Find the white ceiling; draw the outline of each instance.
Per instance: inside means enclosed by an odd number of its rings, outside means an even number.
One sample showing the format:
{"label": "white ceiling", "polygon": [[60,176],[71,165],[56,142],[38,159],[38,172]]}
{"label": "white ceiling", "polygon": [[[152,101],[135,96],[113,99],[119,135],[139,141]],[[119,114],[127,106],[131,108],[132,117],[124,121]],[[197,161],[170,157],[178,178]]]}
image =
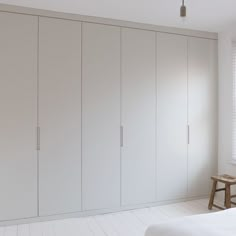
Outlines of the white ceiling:
{"label": "white ceiling", "polygon": [[123,20],[169,26],[186,28],[218,32],[224,30],[227,26],[236,22],[236,0],[186,0],[188,18],[184,22],[179,16],[179,8],[181,4],[181,0],[0,0],[0,3],[31,7],[40,9],[44,9],[77,14],[103,17]]}

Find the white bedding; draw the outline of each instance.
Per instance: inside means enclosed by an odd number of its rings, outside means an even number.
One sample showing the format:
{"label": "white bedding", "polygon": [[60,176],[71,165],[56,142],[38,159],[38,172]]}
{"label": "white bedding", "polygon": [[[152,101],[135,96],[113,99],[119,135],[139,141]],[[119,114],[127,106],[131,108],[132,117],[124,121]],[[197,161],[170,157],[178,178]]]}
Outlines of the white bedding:
{"label": "white bedding", "polygon": [[205,214],[181,218],[182,219],[175,220],[160,224],[150,226],[147,230],[145,236],[236,236],[236,209],[230,209],[228,210],[222,211],[214,213]]}

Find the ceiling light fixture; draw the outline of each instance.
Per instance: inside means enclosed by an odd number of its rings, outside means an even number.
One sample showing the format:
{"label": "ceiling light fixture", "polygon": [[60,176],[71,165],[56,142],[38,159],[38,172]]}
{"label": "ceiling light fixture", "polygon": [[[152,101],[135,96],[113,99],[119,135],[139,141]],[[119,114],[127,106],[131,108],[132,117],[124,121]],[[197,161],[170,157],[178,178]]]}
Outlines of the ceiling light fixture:
{"label": "ceiling light fixture", "polygon": [[182,4],[180,8],[180,17],[186,17],[186,9],[185,2],[186,1],[182,0]]}

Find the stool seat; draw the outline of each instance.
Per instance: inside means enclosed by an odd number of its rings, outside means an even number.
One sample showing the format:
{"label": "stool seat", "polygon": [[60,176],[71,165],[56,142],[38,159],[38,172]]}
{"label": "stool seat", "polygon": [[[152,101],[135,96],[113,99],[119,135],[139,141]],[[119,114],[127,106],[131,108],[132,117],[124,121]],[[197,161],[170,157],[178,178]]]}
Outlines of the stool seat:
{"label": "stool seat", "polygon": [[[211,178],[213,181],[213,185],[211,194],[209,202],[208,209],[211,210],[213,206],[219,209],[223,209],[222,210],[226,209],[231,208],[231,204],[232,204],[236,205],[236,203],[231,201],[231,199],[236,197],[236,195],[231,195],[231,185],[236,185],[236,177],[224,174],[225,175],[212,176]],[[214,203],[215,193],[220,191],[225,191],[225,203],[224,201],[225,208],[219,206],[215,204]],[[217,189],[217,184],[218,182],[223,183],[225,186],[226,187],[222,188]]]}
{"label": "stool seat", "polygon": [[212,176],[211,179],[214,180],[218,181],[219,182],[233,185],[236,184],[236,177],[224,174],[225,175]]}

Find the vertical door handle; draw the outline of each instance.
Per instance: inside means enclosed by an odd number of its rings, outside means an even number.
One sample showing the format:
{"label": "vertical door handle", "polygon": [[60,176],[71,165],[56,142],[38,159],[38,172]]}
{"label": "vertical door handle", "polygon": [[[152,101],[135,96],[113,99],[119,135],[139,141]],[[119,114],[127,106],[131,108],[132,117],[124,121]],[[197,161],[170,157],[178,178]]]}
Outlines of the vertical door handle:
{"label": "vertical door handle", "polygon": [[37,130],[37,150],[40,150],[40,128],[38,125]]}
{"label": "vertical door handle", "polygon": [[190,126],[188,124],[187,129],[187,143],[190,144]]}
{"label": "vertical door handle", "polygon": [[123,147],[123,126],[121,126],[120,129],[120,146]]}

